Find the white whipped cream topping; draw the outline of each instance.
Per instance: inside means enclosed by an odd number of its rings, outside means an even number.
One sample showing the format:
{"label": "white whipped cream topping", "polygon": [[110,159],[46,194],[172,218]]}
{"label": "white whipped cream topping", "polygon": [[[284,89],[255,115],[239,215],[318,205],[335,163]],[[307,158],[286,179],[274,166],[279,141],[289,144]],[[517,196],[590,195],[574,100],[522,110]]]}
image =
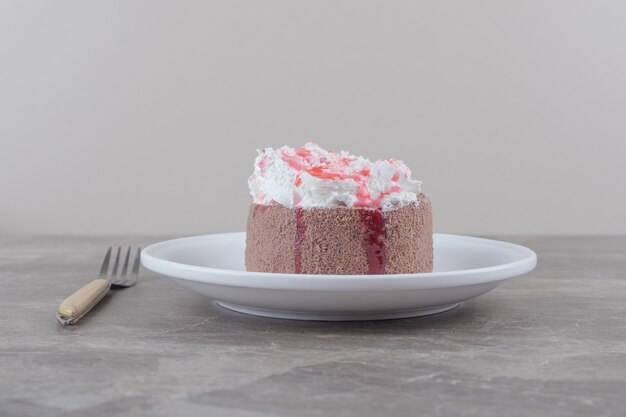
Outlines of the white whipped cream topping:
{"label": "white whipped cream topping", "polygon": [[401,161],[393,159],[372,161],[363,157],[351,155],[344,151],[339,153],[323,149],[311,141],[300,148],[296,149],[285,146],[278,149],[268,148],[258,151],[253,174],[249,177],[248,185],[255,204],[280,204],[290,208],[335,207],[339,206],[356,207],[372,207],[388,209],[409,203],[417,203],[421,182],[411,179],[411,170]]}

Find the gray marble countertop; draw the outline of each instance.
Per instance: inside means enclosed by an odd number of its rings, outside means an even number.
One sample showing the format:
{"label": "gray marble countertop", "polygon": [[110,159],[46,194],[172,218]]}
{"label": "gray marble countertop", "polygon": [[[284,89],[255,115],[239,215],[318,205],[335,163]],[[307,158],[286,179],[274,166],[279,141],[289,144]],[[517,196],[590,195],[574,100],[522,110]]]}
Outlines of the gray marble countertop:
{"label": "gray marble countertop", "polygon": [[626,409],[626,237],[498,237],[528,246],[539,254],[539,265],[533,273],[512,280],[450,312],[419,318],[373,322],[303,322],[253,317],[221,309],[208,299],[162,277],[143,269],[139,285],[108,297],[75,327],[58,326],[53,315],[60,301],[95,275],[106,246],[113,243],[147,244],[161,239],[132,236],[102,238],[82,237],[0,237],[0,416],[174,416],[178,415],[259,416],[548,416],[623,416]]}

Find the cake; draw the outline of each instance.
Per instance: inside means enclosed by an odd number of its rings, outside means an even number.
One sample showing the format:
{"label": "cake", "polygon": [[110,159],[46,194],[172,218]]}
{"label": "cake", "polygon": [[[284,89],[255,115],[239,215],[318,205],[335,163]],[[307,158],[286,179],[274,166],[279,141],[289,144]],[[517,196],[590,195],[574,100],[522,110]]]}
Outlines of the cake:
{"label": "cake", "polygon": [[421,182],[411,178],[411,171],[403,162],[395,159],[373,161],[344,152],[328,151],[312,142],[296,149],[285,146],[278,149],[267,148],[259,151],[248,184],[253,200],[249,208],[246,239],[245,264],[247,271],[306,274],[397,274],[431,272],[433,267],[432,212],[430,200],[421,190]]}

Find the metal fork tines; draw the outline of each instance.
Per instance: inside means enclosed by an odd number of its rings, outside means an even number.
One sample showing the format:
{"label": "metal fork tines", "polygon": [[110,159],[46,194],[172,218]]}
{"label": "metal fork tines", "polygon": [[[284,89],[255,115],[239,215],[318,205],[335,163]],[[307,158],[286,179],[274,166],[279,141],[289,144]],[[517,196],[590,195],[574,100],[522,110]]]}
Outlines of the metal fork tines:
{"label": "metal fork tines", "polygon": [[111,257],[112,247],[109,247],[105,256],[100,272],[100,278],[107,279],[109,280],[112,286],[127,287],[135,285],[137,281],[140,264],[140,258],[141,248],[137,249],[130,276],[128,274],[128,270],[131,252],[131,246],[128,246],[120,275],[118,271],[122,247],[117,247],[117,249],[113,267],[110,274],[107,274],[108,266]]}
{"label": "metal fork tines", "polygon": [[122,249],[122,247],[117,247],[116,253],[112,270],[108,272],[113,248],[109,247],[106,253],[100,270],[99,277],[75,292],[60,304],[57,314],[57,320],[63,324],[75,324],[103,298],[109,293],[111,287],[120,288],[131,287],[137,283],[140,264],[141,248],[137,248],[130,275],[128,272],[132,249],[128,245],[120,273],[118,273]]}

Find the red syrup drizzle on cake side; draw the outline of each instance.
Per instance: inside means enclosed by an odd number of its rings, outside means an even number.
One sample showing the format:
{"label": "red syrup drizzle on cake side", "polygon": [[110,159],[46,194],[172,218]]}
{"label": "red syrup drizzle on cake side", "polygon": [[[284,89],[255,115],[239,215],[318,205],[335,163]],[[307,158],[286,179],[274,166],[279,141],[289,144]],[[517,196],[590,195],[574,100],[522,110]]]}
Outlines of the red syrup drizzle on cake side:
{"label": "red syrup drizzle on cake side", "polygon": [[384,214],[382,210],[377,209],[362,208],[358,210],[360,221],[364,228],[363,240],[362,244],[368,259],[368,274],[385,274],[385,235],[386,231]]}
{"label": "red syrup drizzle on cake side", "polygon": [[258,215],[263,215],[263,214],[268,207],[268,205],[258,204],[256,204],[252,215],[255,217]]}
{"label": "red syrup drizzle on cake side", "polygon": [[306,228],[306,224],[304,216],[304,210],[299,207],[295,207],[296,221],[296,230],[294,252],[295,268],[295,272],[299,274],[302,273],[302,250],[305,234]]}

